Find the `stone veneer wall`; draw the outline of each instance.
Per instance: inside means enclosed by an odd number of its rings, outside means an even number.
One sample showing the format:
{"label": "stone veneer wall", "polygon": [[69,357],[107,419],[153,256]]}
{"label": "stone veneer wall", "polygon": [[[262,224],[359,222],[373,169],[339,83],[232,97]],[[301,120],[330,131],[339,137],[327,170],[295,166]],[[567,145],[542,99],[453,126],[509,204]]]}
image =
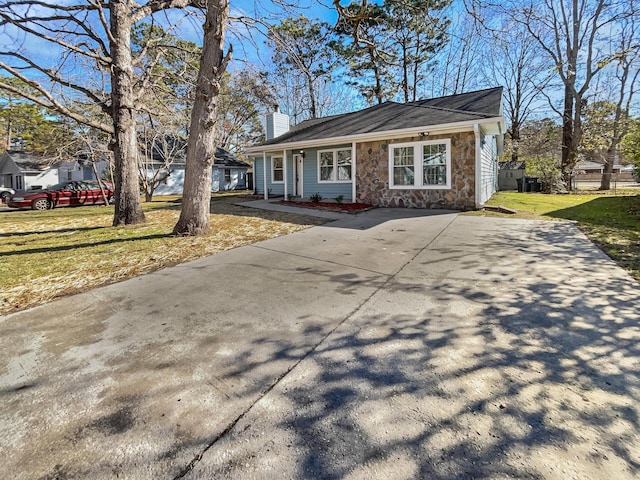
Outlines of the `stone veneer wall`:
{"label": "stone veneer wall", "polygon": [[389,168],[388,164],[389,144],[417,141],[425,141],[424,137],[412,137],[400,139],[359,143],[356,147],[356,201],[382,207],[435,208],[466,210],[475,209],[475,136],[473,131],[453,134],[428,136],[428,140],[433,140],[447,138],[451,139],[451,152],[452,172],[451,189],[389,189]]}

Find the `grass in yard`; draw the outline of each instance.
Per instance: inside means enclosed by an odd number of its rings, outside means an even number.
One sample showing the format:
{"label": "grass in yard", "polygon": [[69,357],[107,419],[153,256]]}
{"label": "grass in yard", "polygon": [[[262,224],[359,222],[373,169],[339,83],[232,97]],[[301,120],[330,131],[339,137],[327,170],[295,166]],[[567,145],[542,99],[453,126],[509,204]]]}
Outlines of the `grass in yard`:
{"label": "grass in yard", "polygon": [[212,197],[209,235],[199,237],[174,237],[170,235],[180,213],[179,199],[175,197],[159,197],[152,202],[142,204],[148,222],[142,225],[112,227],[113,207],[85,207],[56,209],[42,212],[34,211],[13,211],[0,213],[0,315],[38,305],[58,296],[75,293],[100,285],[111,283],[214,253],[282,235],[323,223],[323,219],[284,213],[262,211],[233,205],[239,197],[227,194]]}
{"label": "grass in yard", "polygon": [[637,188],[624,190],[618,189],[616,194],[592,191],[579,194],[561,195],[534,194],[510,192],[498,192],[486,204],[494,206],[505,206],[518,211],[517,215],[495,214],[499,216],[548,220],[552,219],[573,220],[577,225],[589,238],[622,267],[628,270],[640,282],[640,193]]}

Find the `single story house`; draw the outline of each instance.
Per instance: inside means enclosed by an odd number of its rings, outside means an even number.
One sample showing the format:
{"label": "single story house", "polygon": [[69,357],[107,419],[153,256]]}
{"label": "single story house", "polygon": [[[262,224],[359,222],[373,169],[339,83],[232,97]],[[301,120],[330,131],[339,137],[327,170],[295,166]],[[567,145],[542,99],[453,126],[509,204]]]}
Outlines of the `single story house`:
{"label": "single story house", "polygon": [[254,163],[255,191],[266,199],[272,196],[293,196],[307,198],[318,193],[324,198],[342,197],[343,201],[366,203],[382,207],[442,208],[463,210],[481,207],[498,188],[498,155],[502,152],[505,121],[502,112],[502,87],[406,103],[388,102],[350,113],[305,121],[289,130],[288,116],[276,111],[266,117],[267,140],[247,150]]}
{"label": "single story house", "polygon": [[[223,149],[219,147],[216,150],[212,173],[211,191],[215,192],[231,190],[243,190],[248,188],[247,181],[247,171],[252,166]],[[184,184],[185,166],[184,161],[180,162],[179,161],[169,166],[167,174],[159,184],[155,188],[154,195],[169,195],[182,194]],[[153,171],[149,171],[149,175],[153,176]]]}
{"label": "single story house", "polygon": [[248,188],[247,179],[247,172],[251,167],[251,165],[235,156],[223,149],[218,147],[216,151],[212,174],[212,191],[243,190]]}
{"label": "single story house", "polygon": [[[83,180],[96,180],[91,163],[78,159],[61,161],[31,152],[9,150],[4,152],[0,158],[0,186],[20,190],[41,189],[68,180],[78,181]],[[100,161],[96,163],[96,168],[101,176],[108,167],[108,161]]]}
{"label": "single story house", "polygon": [[[579,175],[590,174],[602,175],[604,168],[604,164],[588,160],[582,160],[577,162],[574,168],[574,172]],[[614,165],[614,170],[619,169],[621,165]]]}
{"label": "single story house", "polygon": [[[582,160],[577,162],[574,168],[575,179],[578,181],[600,181],[604,172],[604,164],[588,160]],[[629,181],[633,180],[633,168],[628,168],[618,163],[616,158],[613,168],[613,175],[612,180]]]}
{"label": "single story house", "polygon": [[511,190],[518,190],[518,179],[523,179],[526,175],[526,161],[517,161],[511,160],[504,162],[499,162],[498,183],[498,188],[500,191]]}

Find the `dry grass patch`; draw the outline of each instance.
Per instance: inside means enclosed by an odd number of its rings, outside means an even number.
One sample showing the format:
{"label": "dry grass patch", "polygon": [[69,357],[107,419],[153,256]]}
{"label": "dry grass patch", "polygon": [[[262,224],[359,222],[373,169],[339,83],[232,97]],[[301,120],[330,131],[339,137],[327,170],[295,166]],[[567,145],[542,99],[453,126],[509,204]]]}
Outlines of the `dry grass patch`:
{"label": "dry grass patch", "polygon": [[174,237],[170,235],[179,215],[179,205],[174,202],[162,200],[144,204],[147,221],[144,225],[111,227],[113,207],[86,207],[55,210],[44,212],[26,211],[0,213],[0,276],[3,285],[0,294],[0,315],[38,305],[58,296],[75,293],[101,285],[112,283],[229,249],[301,230],[326,221],[305,216],[267,212],[235,206],[236,196],[214,197],[212,202],[211,233],[200,237]]}

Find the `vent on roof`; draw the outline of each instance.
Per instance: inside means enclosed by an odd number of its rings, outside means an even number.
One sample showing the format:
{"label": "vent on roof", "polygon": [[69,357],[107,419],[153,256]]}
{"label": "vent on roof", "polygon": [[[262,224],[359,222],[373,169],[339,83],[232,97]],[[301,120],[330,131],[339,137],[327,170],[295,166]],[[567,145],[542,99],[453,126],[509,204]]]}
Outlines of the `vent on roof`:
{"label": "vent on roof", "polygon": [[266,140],[269,140],[279,136],[289,131],[289,116],[285,114],[279,112],[279,108],[276,108],[276,111],[267,115],[266,116],[265,126],[266,134]]}

